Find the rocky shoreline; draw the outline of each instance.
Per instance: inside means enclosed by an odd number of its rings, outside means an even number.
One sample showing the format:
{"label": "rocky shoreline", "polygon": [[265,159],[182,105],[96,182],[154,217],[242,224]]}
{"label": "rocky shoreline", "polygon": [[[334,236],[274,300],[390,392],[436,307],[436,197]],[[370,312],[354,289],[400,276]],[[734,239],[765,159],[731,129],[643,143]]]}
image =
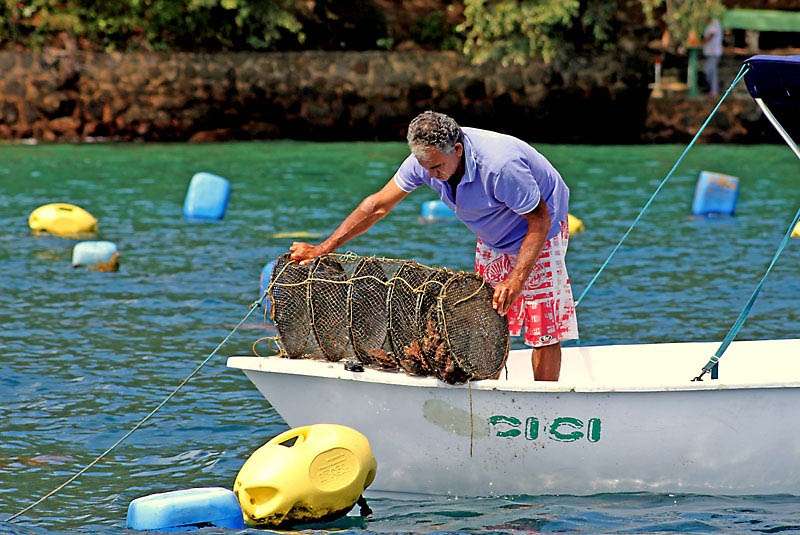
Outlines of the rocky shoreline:
{"label": "rocky shoreline", "polygon": [[[402,140],[408,119],[423,109],[434,109],[451,114],[463,124],[501,130],[535,142],[594,143],[682,142],[690,138],[713,105],[711,101],[675,93],[659,99],[650,98],[648,58],[633,51],[625,58],[617,54],[593,58],[577,58],[560,69],[536,63],[524,66],[468,65],[458,54],[447,52],[323,52],[194,54],[104,53],[47,49],[40,51],[0,51],[0,68],[5,75],[0,83],[0,139],[57,142],[116,141],[212,141],[289,138],[315,140]],[[722,108],[703,139],[707,141],[755,142],[765,129],[759,111],[746,94],[739,91]]]}

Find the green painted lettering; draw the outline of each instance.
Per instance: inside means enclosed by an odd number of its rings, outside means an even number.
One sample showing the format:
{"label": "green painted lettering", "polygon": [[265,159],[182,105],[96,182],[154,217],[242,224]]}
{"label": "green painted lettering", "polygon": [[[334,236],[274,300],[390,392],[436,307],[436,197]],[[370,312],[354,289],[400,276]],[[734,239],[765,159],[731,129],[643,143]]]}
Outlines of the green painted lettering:
{"label": "green painted lettering", "polygon": [[601,420],[598,418],[591,418],[588,423],[588,430],[587,437],[590,442],[599,442],[601,435]]}
{"label": "green painted lettering", "polygon": [[530,417],[526,419],[525,435],[526,440],[537,440],[539,433],[539,420],[534,417]]}
{"label": "green painted lettering", "polygon": [[497,430],[496,436],[506,438],[511,438],[516,437],[522,434],[520,430],[515,428],[520,426],[522,422],[518,418],[501,415],[494,415],[489,417],[489,422],[491,426],[507,425],[512,427],[511,429],[501,430]]}
{"label": "green painted lettering", "polygon": [[[583,423],[580,419],[569,417],[557,417],[552,423],[549,428],[550,438],[563,442],[570,442],[578,440],[582,438],[584,434],[581,430],[583,427]],[[559,429],[562,425],[575,430],[565,433]]]}

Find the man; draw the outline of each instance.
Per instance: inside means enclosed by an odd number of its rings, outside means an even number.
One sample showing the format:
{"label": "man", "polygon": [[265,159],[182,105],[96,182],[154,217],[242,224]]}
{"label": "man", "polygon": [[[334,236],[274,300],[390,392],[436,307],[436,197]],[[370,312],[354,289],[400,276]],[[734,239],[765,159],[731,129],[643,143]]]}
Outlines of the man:
{"label": "man", "polygon": [[718,68],[722,52],[722,28],[719,19],[713,18],[707,25],[704,30],[703,37],[703,53],[705,57],[704,70],[706,80],[709,85],[709,93],[711,97],[716,98],[719,94],[719,83]]}
{"label": "man", "polygon": [[432,188],[478,238],[475,261],[476,271],[494,288],[493,305],[498,314],[507,315],[510,334],[517,337],[525,327],[525,343],[533,347],[532,362],[535,380],[557,381],[560,373],[561,357],[560,341],[578,337],[575,309],[565,263],[568,235],[567,219],[569,191],[559,174],[545,158],[525,142],[510,136],[473,128],[460,128],[452,118],[440,113],[426,111],[410,122],[407,138],[411,152],[390,181],[379,191],[365,198],[328,238],[318,245],[295,242],[290,249],[292,259],[305,264],[318,256],[331,252],[365,231],[388,213],[413,190],[424,184]]}

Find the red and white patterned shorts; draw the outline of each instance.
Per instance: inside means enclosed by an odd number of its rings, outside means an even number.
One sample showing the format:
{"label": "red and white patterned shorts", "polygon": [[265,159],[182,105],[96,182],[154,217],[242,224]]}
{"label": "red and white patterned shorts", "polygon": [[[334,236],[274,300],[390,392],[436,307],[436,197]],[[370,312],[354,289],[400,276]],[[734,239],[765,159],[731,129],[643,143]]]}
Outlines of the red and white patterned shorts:
{"label": "red and white patterned shorts", "polygon": [[[509,331],[512,336],[520,336],[524,325],[524,344],[534,347],[542,347],[566,340],[578,338],[578,331],[575,307],[565,261],[565,257],[568,245],[569,234],[566,222],[561,223],[561,232],[546,242],[526,282],[521,294],[509,310],[508,315]],[[477,243],[475,261],[475,269],[490,285],[494,286],[507,278],[516,263],[517,255],[499,252],[487,246],[479,239]]]}

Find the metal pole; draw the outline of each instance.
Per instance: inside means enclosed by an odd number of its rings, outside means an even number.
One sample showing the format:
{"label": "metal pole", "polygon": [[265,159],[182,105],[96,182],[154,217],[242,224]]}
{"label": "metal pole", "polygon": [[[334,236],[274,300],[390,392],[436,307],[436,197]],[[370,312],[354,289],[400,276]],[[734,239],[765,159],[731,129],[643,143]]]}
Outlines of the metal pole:
{"label": "metal pole", "polygon": [[688,70],[687,75],[688,95],[691,97],[696,97],[699,95],[698,84],[698,73],[699,53],[699,49],[695,47],[690,47],[688,51]]}
{"label": "metal pole", "polygon": [[797,157],[800,159],[800,150],[797,145],[777,120],[761,98],[755,98],[756,102],[762,110],[767,118]]}

